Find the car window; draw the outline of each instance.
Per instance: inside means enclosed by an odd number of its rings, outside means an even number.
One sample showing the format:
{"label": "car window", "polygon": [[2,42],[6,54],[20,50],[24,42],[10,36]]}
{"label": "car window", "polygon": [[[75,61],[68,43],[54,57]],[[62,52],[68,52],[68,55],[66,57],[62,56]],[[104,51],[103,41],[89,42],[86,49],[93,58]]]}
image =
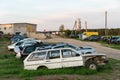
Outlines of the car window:
{"label": "car window", "polygon": [[65,45],[73,49],[78,50],[81,48],[71,45]]}
{"label": "car window", "polygon": [[34,51],[35,49],[35,47],[33,46],[29,46],[25,48],[24,53],[30,53]]}
{"label": "car window", "polygon": [[19,42],[15,45],[17,46],[21,45],[23,42]]}
{"label": "car window", "polygon": [[80,56],[81,55],[71,50],[67,49],[63,50],[62,51],[62,56],[63,58],[74,57]]}
{"label": "car window", "polygon": [[53,51],[48,51],[47,59],[51,59],[60,58],[60,51],[59,50],[55,50]]}
{"label": "car window", "polygon": [[28,60],[29,61],[33,61],[40,60],[44,60],[46,55],[46,52],[36,52],[38,53],[33,53]]}
{"label": "car window", "polygon": [[57,48],[64,48],[64,46],[57,46],[53,47],[54,49]]}

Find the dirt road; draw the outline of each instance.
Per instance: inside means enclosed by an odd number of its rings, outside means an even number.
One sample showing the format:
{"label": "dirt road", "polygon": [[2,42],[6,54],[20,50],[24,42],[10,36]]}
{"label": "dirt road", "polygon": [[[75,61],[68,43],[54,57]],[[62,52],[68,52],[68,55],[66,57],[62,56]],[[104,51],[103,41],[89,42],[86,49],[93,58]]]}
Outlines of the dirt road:
{"label": "dirt road", "polygon": [[106,55],[110,58],[111,58],[115,59],[120,60],[120,50],[113,49],[108,47],[105,47],[98,43],[94,42],[85,42],[78,40],[73,39],[61,38],[55,38],[53,39],[48,39],[44,41],[49,42],[63,42],[72,44],[78,46],[89,46],[95,48],[97,52],[102,53],[108,54]]}

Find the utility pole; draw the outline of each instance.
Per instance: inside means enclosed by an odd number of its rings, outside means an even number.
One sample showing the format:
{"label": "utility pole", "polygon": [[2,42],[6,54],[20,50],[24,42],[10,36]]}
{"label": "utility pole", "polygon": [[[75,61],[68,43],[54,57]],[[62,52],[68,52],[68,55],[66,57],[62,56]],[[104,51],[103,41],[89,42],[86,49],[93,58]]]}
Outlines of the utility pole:
{"label": "utility pole", "polygon": [[107,34],[107,11],[105,11],[105,37]]}
{"label": "utility pole", "polygon": [[87,33],[87,21],[85,21],[85,29]]}

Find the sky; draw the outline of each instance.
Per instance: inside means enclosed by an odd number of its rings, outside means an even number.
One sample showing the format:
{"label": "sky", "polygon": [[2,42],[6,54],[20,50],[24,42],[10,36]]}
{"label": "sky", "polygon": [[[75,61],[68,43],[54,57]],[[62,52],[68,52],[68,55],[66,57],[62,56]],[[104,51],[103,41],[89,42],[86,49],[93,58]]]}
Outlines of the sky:
{"label": "sky", "polygon": [[108,28],[120,28],[120,0],[0,0],[0,24],[13,23],[32,23],[37,24],[37,31],[45,31],[43,30],[50,31],[59,30],[60,25],[63,24],[64,24],[65,29],[72,29],[75,22],[78,18],[80,18],[82,27],[82,29],[85,29],[85,21],[87,21],[89,29],[104,28],[104,21],[105,11],[109,12],[108,13]]}

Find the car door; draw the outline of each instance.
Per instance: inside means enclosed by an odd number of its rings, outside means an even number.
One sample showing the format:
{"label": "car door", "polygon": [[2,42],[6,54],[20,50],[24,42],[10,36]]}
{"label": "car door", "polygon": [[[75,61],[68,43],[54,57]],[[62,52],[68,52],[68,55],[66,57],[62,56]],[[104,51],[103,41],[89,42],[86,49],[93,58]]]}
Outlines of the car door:
{"label": "car door", "polygon": [[81,66],[83,65],[83,61],[81,56],[79,56],[81,55],[71,49],[63,49],[62,51],[61,49],[62,58],[61,63],[62,61],[62,67],[68,67]]}
{"label": "car door", "polygon": [[33,69],[36,70],[39,66],[43,66],[45,64],[46,52],[47,51],[38,52],[40,51],[36,52],[33,53],[24,60],[24,66],[29,69]]}
{"label": "car door", "polygon": [[24,55],[29,55],[31,52],[35,51],[35,46],[26,46],[24,49],[23,53],[21,54]]}
{"label": "car door", "polygon": [[60,50],[51,50],[50,52],[49,50],[46,58],[46,64],[49,69],[60,68],[62,67],[61,62]]}

